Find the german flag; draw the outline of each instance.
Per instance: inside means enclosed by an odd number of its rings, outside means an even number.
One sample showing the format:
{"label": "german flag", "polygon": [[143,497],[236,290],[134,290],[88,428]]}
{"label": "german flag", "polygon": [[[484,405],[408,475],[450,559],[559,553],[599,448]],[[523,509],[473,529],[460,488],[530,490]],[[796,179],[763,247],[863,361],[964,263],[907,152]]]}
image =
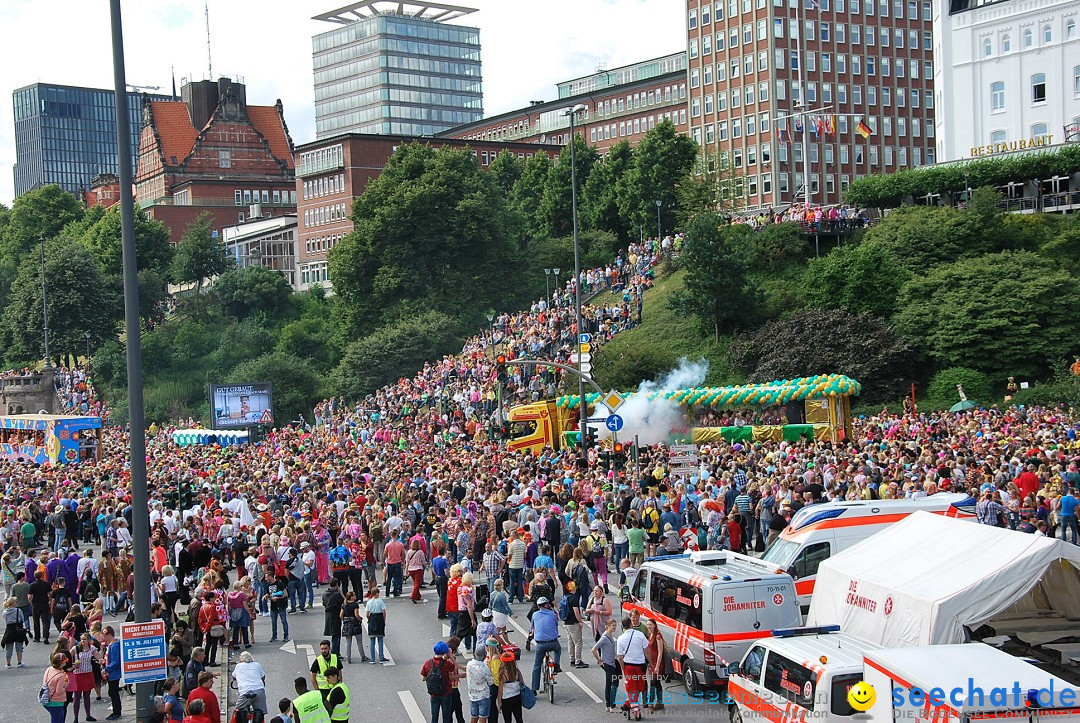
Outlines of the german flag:
{"label": "german flag", "polygon": [[862,135],[864,139],[868,138],[873,135],[873,131],[865,121],[865,119],[861,119],[858,124],[856,128],[857,132]]}

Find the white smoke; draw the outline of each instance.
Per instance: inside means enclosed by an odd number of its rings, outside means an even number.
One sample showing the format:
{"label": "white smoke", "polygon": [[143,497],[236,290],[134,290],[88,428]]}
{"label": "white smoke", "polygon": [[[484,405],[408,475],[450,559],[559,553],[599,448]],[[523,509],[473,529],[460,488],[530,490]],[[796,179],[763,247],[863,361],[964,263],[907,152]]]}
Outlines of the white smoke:
{"label": "white smoke", "polygon": [[[617,439],[631,443],[637,435],[639,445],[652,445],[666,441],[674,431],[686,427],[686,411],[674,401],[661,398],[649,399],[653,393],[700,386],[704,382],[709,368],[708,361],[703,358],[695,362],[681,357],[676,368],[662,376],[657,381],[643,381],[636,393],[627,397],[617,411],[624,421],[624,426],[617,434]],[[593,417],[597,419],[606,418],[609,412],[605,405],[599,404],[594,409]],[[598,435],[600,439],[610,438],[611,434],[602,421],[595,423],[599,428]]]}

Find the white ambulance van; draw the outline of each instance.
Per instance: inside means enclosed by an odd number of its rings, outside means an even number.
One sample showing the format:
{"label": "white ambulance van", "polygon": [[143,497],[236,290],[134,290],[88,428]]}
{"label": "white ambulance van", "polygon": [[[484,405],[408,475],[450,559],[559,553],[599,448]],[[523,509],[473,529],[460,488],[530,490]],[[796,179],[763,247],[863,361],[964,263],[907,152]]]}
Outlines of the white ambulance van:
{"label": "white ambulance van", "polygon": [[864,719],[872,723],[1080,723],[1080,691],[1067,682],[1021,659],[982,643],[971,643],[872,650],[864,652],[864,681],[874,688],[875,700]]}
{"label": "white ambulance van", "polygon": [[865,651],[880,650],[880,646],[838,632],[838,626],[773,630],[773,636],[755,642],[739,663],[730,665],[727,698],[732,723],[851,723],[856,712],[847,700],[848,690],[863,679],[863,658]]}
{"label": "white ambulance van", "polygon": [[835,501],[803,507],[794,515],[787,528],[768,547],[760,559],[772,564],[776,570],[786,572],[794,578],[800,607],[804,614],[808,611],[818,568],[821,562],[915,512],[920,510],[964,520],[975,521],[975,499],[965,494],[940,493],[932,496],[914,499]]}
{"label": "white ambulance van", "polygon": [[727,682],[727,662],[739,660],[754,641],[768,637],[773,629],[795,627],[801,623],[793,581],[789,575],[776,572],[774,566],[751,557],[727,551],[699,551],[694,553],[649,558],[641,567],[634,584],[623,599],[623,610],[628,614],[633,610],[656,622],[672,650],[671,665],[673,674],[681,676],[688,693],[696,696],[706,688],[721,687]]}

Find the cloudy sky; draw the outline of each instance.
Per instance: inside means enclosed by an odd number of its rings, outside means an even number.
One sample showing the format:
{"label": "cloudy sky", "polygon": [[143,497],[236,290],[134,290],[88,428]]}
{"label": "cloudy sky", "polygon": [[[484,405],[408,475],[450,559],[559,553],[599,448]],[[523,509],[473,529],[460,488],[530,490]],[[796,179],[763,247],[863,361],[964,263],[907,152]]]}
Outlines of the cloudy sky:
{"label": "cloudy sky", "polygon": [[[478,26],[481,31],[485,114],[493,115],[527,105],[529,101],[555,99],[555,83],[594,73],[600,65],[611,68],[677,51],[684,47],[684,21],[678,0],[459,0],[480,11],[454,22]],[[281,97],[291,134],[297,144],[315,139],[310,36],[333,27],[310,16],[345,5],[348,0],[209,0],[212,66],[214,75],[244,76],[250,103],[268,105]],[[13,199],[14,127],[11,92],[36,81],[91,87],[112,87],[108,0],[1,0],[0,25],[5,30],[0,50],[3,83],[0,87],[0,202],[9,205]],[[202,78],[208,73],[206,29],[203,0],[123,0],[127,82],[169,90],[173,67],[178,83],[183,76]]]}

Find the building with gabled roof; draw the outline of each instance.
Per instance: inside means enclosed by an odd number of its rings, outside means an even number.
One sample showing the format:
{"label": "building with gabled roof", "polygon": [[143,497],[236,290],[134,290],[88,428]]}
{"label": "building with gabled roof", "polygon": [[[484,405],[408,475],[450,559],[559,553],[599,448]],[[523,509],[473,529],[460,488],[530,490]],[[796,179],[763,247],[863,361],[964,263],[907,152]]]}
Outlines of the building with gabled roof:
{"label": "building with gabled roof", "polygon": [[135,183],[136,200],[149,216],[162,221],[170,230],[175,244],[188,224],[205,211],[210,213],[215,231],[238,224],[251,215],[277,216],[296,212],[296,194],[293,143],[286,124],[280,99],[274,106],[248,106],[244,82],[224,77],[214,81],[185,81],[179,101],[145,101]]}

